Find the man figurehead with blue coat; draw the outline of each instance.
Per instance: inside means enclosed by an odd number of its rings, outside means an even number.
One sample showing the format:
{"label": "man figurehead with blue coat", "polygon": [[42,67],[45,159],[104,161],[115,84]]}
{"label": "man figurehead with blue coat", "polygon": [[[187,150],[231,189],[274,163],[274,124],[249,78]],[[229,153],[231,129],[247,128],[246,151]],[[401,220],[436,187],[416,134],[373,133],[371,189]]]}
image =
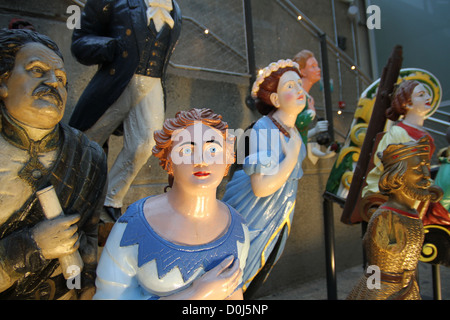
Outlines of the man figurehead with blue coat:
{"label": "man figurehead with blue coat", "polygon": [[81,28],[74,30],[72,41],[72,52],[79,62],[86,65],[98,65],[99,69],[86,87],[73,111],[69,124],[86,133],[88,137],[103,146],[111,134],[123,124],[124,145],[109,173],[108,190],[105,202],[105,209],[115,221],[120,215],[123,199],[137,174],[151,155],[151,151],[154,144],[153,132],[162,128],[165,107],[164,84],[164,76],[168,61],[178,39],[181,27],[181,14],[177,2],[170,0],[87,0],[81,19]]}

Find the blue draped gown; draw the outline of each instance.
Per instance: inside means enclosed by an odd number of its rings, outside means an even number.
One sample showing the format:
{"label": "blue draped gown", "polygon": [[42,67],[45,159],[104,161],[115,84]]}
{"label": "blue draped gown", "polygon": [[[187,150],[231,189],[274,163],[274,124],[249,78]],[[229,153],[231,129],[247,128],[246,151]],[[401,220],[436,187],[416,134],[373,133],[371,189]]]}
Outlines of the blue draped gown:
{"label": "blue draped gown", "polygon": [[[246,220],[250,235],[250,247],[247,262],[243,276],[244,288],[248,287],[253,279],[264,265],[278,239],[282,236],[280,249],[276,258],[277,261],[284,248],[290,229],[294,213],[298,184],[298,180],[303,176],[302,163],[306,155],[306,147],[302,144],[297,163],[291,174],[283,186],[271,195],[264,197],[256,197],[251,187],[250,176],[255,173],[268,174],[276,174],[279,164],[285,157],[281,146],[279,130],[268,116],[263,116],[253,125],[254,135],[250,139],[250,154],[245,159],[242,169],[236,171],[227,186],[222,200],[236,209]],[[289,138],[283,136],[287,143]],[[284,231],[282,235],[281,232],[285,226]]]}

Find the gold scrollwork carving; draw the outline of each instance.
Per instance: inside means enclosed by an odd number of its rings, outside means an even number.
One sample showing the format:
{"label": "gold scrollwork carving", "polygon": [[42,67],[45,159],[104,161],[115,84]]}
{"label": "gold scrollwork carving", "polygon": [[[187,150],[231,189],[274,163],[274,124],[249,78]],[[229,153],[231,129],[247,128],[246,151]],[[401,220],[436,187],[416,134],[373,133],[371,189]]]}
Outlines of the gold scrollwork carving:
{"label": "gold scrollwork carving", "polygon": [[375,100],[375,97],[371,99],[365,97],[361,97],[358,102],[358,105],[356,111],[355,109],[354,119],[362,119],[365,123],[369,123],[370,119],[372,113]]}
{"label": "gold scrollwork carving", "polygon": [[422,248],[421,256],[420,256],[419,260],[423,262],[430,262],[434,260],[437,256],[438,252],[437,247],[433,244],[429,243],[425,243]]}
{"label": "gold scrollwork carving", "polygon": [[348,153],[352,152],[356,153],[352,155],[352,160],[356,163],[358,159],[360,154],[360,148],[356,147],[347,147],[343,149],[342,149],[338,156],[337,160],[336,161],[336,167],[340,165],[343,159]]}
{"label": "gold scrollwork carving", "polygon": [[364,123],[360,123],[353,126],[350,132],[350,137],[352,142],[359,147],[361,147],[364,141],[366,134],[368,126],[368,124]]}
{"label": "gold scrollwork carving", "polygon": [[344,187],[349,190],[351,185],[353,176],[353,172],[349,171],[347,171],[342,175],[341,180],[341,182]]}
{"label": "gold scrollwork carving", "polygon": [[[423,246],[420,258],[419,260],[423,262],[430,262],[434,260],[437,256],[438,255],[438,251],[437,247],[433,244],[432,243],[426,242]],[[444,231],[449,237],[450,235],[450,231],[446,228],[442,226],[438,225],[426,225],[428,226],[424,226],[424,230],[425,234],[431,231],[429,230],[432,229],[438,229]]]}

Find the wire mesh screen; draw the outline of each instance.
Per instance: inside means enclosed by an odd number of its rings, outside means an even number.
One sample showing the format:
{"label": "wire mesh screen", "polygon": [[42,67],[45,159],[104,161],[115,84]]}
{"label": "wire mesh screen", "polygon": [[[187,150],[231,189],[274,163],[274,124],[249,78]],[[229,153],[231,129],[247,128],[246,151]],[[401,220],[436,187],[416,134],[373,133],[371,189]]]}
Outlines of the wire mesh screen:
{"label": "wire mesh screen", "polygon": [[210,0],[206,1],[202,0],[177,0],[181,10],[183,18],[181,33],[179,40],[174,53],[171,58],[171,62],[173,66],[181,68],[190,68],[207,70],[241,75],[248,74],[248,67],[246,41],[246,35],[243,0]]}

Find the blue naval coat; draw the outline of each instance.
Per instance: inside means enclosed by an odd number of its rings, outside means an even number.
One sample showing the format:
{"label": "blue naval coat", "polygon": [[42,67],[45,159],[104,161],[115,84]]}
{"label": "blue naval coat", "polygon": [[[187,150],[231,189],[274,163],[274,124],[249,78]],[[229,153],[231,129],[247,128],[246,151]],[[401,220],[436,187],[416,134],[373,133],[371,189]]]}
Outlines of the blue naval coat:
{"label": "blue naval coat", "polygon": [[182,17],[178,4],[174,1],[171,13],[175,26],[171,29],[166,25],[160,32],[156,32],[153,22],[148,27],[146,13],[147,7],[143,0],[88,0],[82,13],[80,29],[74,29],[71,48],[72,53],[80,63],[87,65],[99,65],[99,69],[93,77],[80,97],[69,121],[69,125],[82,131],[89,129],[120,96],[135,73],[164,79],[165,71],[170,57],[174,49],[180,34]]}

